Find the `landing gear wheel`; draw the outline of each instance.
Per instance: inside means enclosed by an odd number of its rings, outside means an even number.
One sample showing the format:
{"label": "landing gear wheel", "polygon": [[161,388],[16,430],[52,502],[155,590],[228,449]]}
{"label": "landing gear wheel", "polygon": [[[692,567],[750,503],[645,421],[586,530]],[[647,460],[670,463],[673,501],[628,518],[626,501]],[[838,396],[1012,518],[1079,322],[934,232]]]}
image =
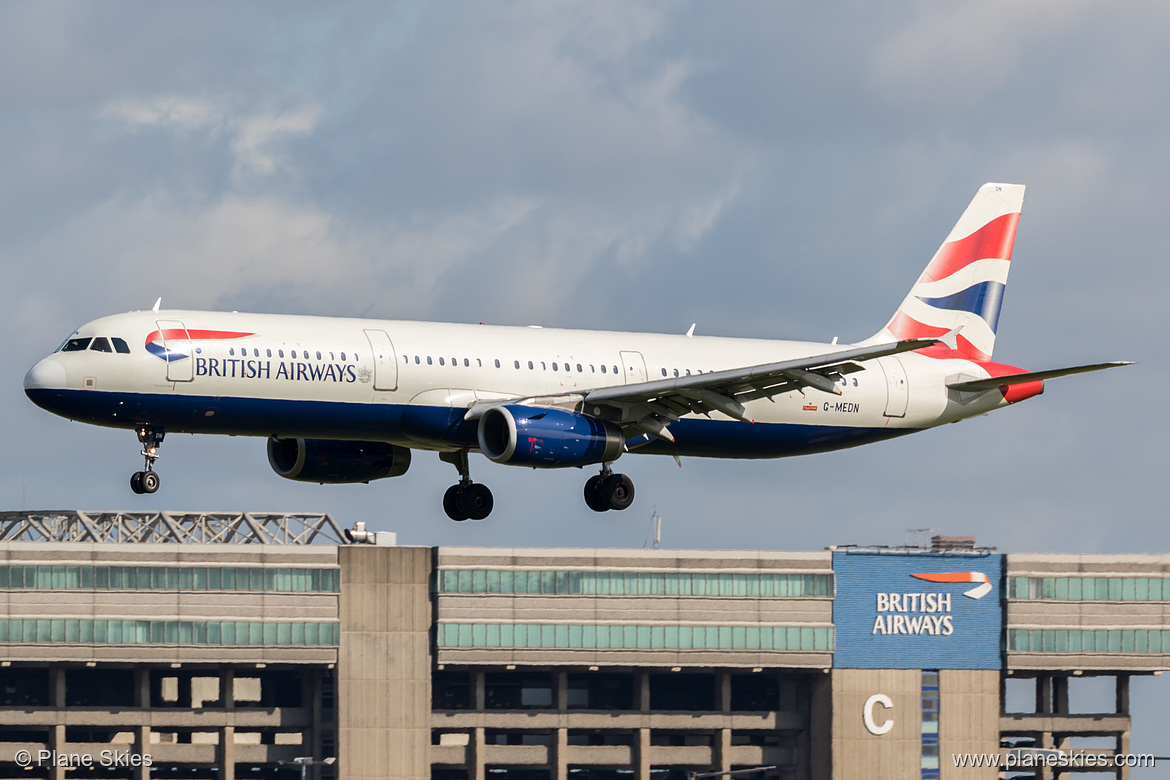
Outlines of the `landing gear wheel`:
{"label": "landing gear wheel", "polygon": [[601,492],[601,487],[602,479],[601,475],[594,475],[587,480],[584,489],[584,496],[587,506],[592,510],[596,512],[603,512],[610,510],[610,505]]}
{"label": "landing gear wheel", "polygon": [[140,473],[139,483],[143,493],[148,494],[153,494],[158,490],[161,482],[159,475],[153,471],[146,471]]}
{"label": "landing gear wheel", "polygon": [[144,492],[141,482],[143,472],[135,472],[130,479],[130,484],[132,491],[136,494],[143,494]]}
{"label": "landing gear wheel", "polygon": [[491,491],[486,485],[475,483],[469,483],[462,488],[458,497],[458,503],[461,510],[466,513],[467,517],[472,520],[483,520],[492,512],[494,501]]}
{"label": "landing gear wheel", "polygon": [[634,486],[632,480],[627,475],[614,473],[607,476],[601,484],[600,494],[612,510],[624,510],[632,504],[634,499]]}
{"label": "landing gear wheel", "polygon": [[453,485],[445,492],[443,500],[443,508],[447,515],[454,521],[461,522],[469,519],[469,515],[460,507],[460,485]]}

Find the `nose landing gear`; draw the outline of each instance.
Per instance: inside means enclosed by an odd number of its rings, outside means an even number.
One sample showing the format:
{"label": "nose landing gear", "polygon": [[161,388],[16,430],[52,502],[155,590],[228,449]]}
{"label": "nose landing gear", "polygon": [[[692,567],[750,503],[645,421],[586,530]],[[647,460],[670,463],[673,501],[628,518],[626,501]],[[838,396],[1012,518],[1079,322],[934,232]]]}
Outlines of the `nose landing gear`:
{"label": "nose landing gear", "polygon": [[444,511],[453,521],[484,520],[492,511],[494,504],[492,493],[486,485],[472,482],[469,475],[468,452],[465,448],[456,452],[440,452],[440,459],[453,464],[460,473],[460,482],[448,488],[444,495],[443,502]]}
{"label": "nose landing gear", "polygon": [[159,456],[158,451],[166,432],[161,428],[144,426],[137,429],[137,436],[143,447],[142,454],[145,459],[145,470],[134,473],[130,479],[130,485],[133,492],[137,494],[153,494],[158,490],[161,482],[159,475],[152,469]]}
{"label": "nose landing gear", "polygon": [[614,473],[608,464],[603,464],[601,473],[590,478],[586,483],[584,489],[584,496],[587,506],[594,511],[601,512],[611,510],[623,510],[629,507],[634,499],[634,486],[632,481],[627,475]]}

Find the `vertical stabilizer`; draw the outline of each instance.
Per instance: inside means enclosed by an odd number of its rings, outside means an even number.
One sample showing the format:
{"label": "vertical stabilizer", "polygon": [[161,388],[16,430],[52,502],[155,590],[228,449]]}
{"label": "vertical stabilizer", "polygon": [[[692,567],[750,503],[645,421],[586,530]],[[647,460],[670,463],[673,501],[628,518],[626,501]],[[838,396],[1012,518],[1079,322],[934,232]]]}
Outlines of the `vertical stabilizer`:
{"label": "vertical stabilizer", "polygon": [[1007,280],[1016,230],[1023,203],[1024,185],[989,183],[982,186],[886,326],[868,341],[936,337],[958,327],[957,353],[974,360],[985,361],[991,359],[1002,298]]}

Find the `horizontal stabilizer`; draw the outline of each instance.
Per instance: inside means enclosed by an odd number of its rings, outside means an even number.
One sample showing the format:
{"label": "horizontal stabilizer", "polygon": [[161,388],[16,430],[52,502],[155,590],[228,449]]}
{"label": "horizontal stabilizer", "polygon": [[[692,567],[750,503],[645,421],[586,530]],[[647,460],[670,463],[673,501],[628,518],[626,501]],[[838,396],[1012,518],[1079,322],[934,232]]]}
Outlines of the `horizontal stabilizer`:
{"label": "horizontal stabilizer", "polygon": [[1038,381],[1132,364],[1132,361],[1114,361],[1110,362],[1004,376],[982,379],[956,382],[948,384],[949,388],[962,391],[981,391],[992,390],[1003,386]]}

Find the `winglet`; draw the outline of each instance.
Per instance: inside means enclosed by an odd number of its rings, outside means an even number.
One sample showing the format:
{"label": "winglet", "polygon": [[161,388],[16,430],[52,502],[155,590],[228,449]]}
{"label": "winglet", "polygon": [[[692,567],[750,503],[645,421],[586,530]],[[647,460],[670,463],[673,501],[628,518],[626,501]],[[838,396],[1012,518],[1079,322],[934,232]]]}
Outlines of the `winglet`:
{"label": "winglet", "polygon": [[156,301],[152,308],[152,312],[158,313],[160,309],[161,301],[161,295]]}

